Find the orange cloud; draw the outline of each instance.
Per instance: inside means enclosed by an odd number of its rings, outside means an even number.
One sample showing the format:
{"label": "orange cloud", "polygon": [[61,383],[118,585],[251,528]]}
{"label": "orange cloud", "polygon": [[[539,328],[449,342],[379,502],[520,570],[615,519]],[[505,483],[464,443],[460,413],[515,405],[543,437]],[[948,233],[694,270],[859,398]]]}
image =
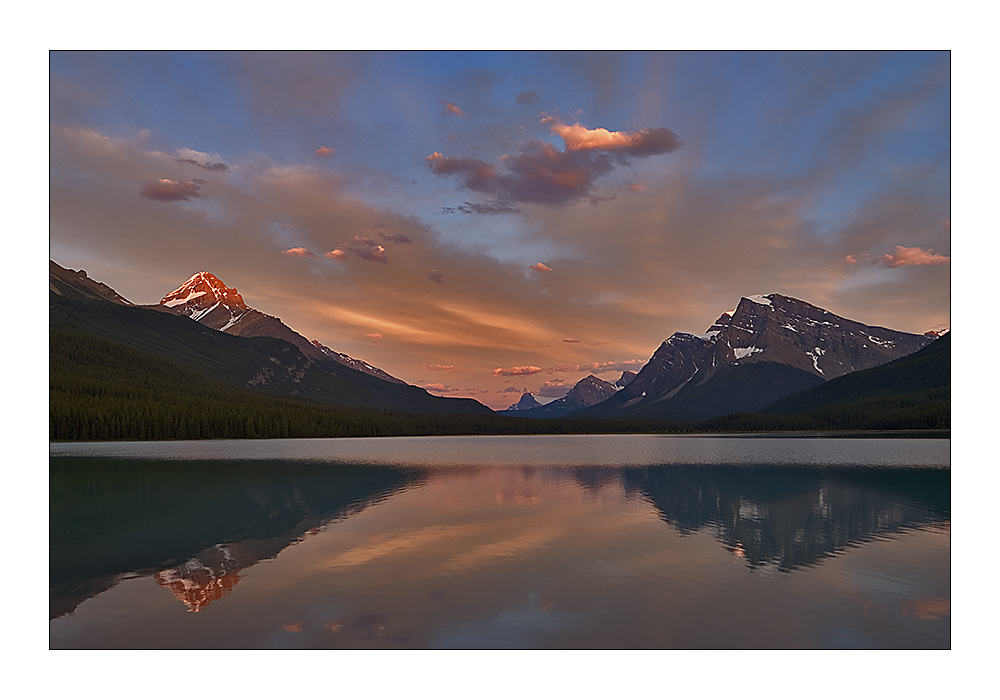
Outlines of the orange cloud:
{"label": "orange cloud", "polygon": [[620,166],[628,165],[631,158],[640,158],[672,152],[682,146],[676,134],[667,128],[644,129],[633,133],[611,132],[606,129],[590,129],[579,124],[566,125],[558,117],[547,117],[541,120],[562,137],[567,147],[561,151],[548,141],[533,139],[522,145],[518,153],[501,155],[502,171],[481,159],[466,157],[446,157],[437,152],[425,158],[427,168],[437,175],[455,176],[464,189],[493,196],[493,201],[482,203],[468,203],[456,208],[445,208],[446,214],[455,212],[491,214],[516,212],[516,203],[535,203],[550,207],[563,207],[587,197],[593,203],[605,200],[595,195],[594,190],[598,179]]}
{"label": "orange cloud", "polygon": [[535,374],[542,371],[542,368],[535,366],[515,366],[517,367],[505,368],[497,368],[493,370],[493,376],[525,376]]}
{"label": "orange cloud", "polygon": [[443,100],[438,100],[443,104],[444,113],[462,117],[466,116],[458,106],[451,102]]}
{"label": "orange cloud", "polygon": [[529,267],[538,271],[552,271],[552,269],[543,263],[539,262],[531,265]]}
{"label": "orange cloud", "polygon": [[929,249],[923,249],[919,247],[912,247],[896,246],[893,254],[885,254],[871,259],[868,254],[855,255],[849,254],[844,259],[845,263],[853,265],[862,260],[870,260],[870,264],[890,268],[914,265],[942,265],[950,263],[950,257],[936,253]]}
{"label": "orange cloud", "polygon": [[626,183],[627,186],[634,190],[639,191],[643,191],[647,189],[647,186],[634,183]]}
{"label": "orange cloud", "polygon": [[874,260],[872,264],[878,264],[888,268],[894,268],[912,265],[933,265],[946,264],[950,263],[950,257],[935,253],[929,249],[925,250],[919,247],[913,247],[895,246],[895,254],[886,254]]}
{"label": "orange cloud", "polygon": [[565,338],[561,342],[568,343],[577,343],[581,342],[577,339]]}
{"label": "orange cloud", "polygon": [[315,152],[316,156],[327,157],[332,155],[335,151],[335,149],[324,146],[320,146]]}
{"label": "orange cloud", "polygon": [[461,366],[455,365],[427,364],[424,365],[420,365],[424,368],[433,371],[445,371],[454,373],[462,370]]}
{"label": "orange cloud", "polygon": [[556,117],[545,117],[541,123],[550,125],[550,130],[562,138],[568,151],[602,150],[612,152],[620,152],[639,157],[671,152],[680,148],[681,144],[677,136],[672,130],[665,128],[644,129],[631,133],[622,131],[613,132],[603,128],[590,129],[578,123],[567,125]]}
{"label": "orange cloud", "polygon": [[307,249],[303,247],[296,247],[283,251],[283,255],[306,257],[310,258],[317,259],[317,256]]}
{"label": "orange cloud", "polygon": [[160,179],[145,184],[139,188],[140,196],[157,201],[165,202],[184,201],[203,197],[200,191],[200,187],[206,181],[199,179],[179,181],[170,179]]}
{"label": "orange cloud", "polygon": [[425,390],[437,392],[442,393],[446,393],[451,391],[447,386],[441,383],[431,383],[422,385]]}
{"label": "orange cloud", "polygon": [[347,256],[346,252],[338,248],[330,251],[324,254],[324,257],[332,259],[342,260],[346,260],[348,256]]}
{"label": "orange cloud", "polygon": [[373,342],[377,342],[384,337],[383,335],[378,333],[371,333],[364,336],[369,339]]}

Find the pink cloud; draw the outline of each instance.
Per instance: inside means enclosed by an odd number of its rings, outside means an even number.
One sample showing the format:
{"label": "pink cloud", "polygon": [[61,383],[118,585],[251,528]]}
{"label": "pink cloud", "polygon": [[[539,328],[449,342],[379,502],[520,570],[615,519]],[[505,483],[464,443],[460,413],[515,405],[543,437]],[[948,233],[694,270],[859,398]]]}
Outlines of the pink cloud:
{"label": "pink cloud", "polygon": [[443,100],[438,101],[442,103],[444,112],[446,114],[450,114],[456,116],[462,117],[466,116],[463,112],[458,106],[451,102]]}
{"label": "pink cloud", "polygon": [[493,376],[525,376],[535,374],[542,371],[542,368],[534,366],[516,366],[518,367],[505,368],[497,368],[493,370]]}
{"label": "pink cloud", "polygon": [[328,157],[332,155],[335,151],[335,149],[326,146],[322,146],[315,150],[315,153],[317,156]]}
{"label": "pink cloud", "polygon": [[446,393],[452,391],[447,386],[441,383],[430,383],[422,385],[422,388],[429,391],[433,391],[441,393]]}
{"label": "pink cloud", "polygon": [[552,207],[562,207],[588,197],[593,204],[603,200],[594,194],[597,179],[619,166],[628,165],[630,158],[640,158],[672,152],[682,145],[674,132],[665,128],[645,129],[632,133],[587,128],[579,124],[567,125],[555,117],[547,117],[541,121],[562,136],[566,149],[560,150],[547,141],[532,139],[522,146],[518,153],[502,155],[500,159],[501,168],[476,158],[466,157],[447,157],[436,151],[425,159],[428,169],[440,176],[455,176],[462,188],[494,197],[493,201],[477,204],[469,203],[457,208],[445,208],[445,212],[480,213],[489,214],[515,212],[517,203],[530,202]]}
{"label": "pink cloud", "polygon": [[644,129],[631,133],[622,131],[613,132],[603,128],[590,129],[578,123],[567,125],[556,117],[545,117],[541,123],[550,125],[550,130],[563,138],[567,151],[596,150],[611,152],[618,152],[638,157],[667,153],[677,150],[682,145],[677,136],[672,130],[665,128]]}
{"label": "pink cloud", "polygon": [[383,335],[378,333],[371,333],[364,336],[373,342],[377,342],[383,338]]}
{"label": "pink cloud", "polygon": [[348,256],[346,252],[338,248],[330,251],[324,254],[324,257],[327,258],[339,260],[346,260]]}
{"label": "pink cloud", "polygon": [[895,253],[883,255],[873,260],[873,264],[877,264],[889,268],[914,265],[938,265],[950,263],[950,257],[935,253],[929,249],[925,250],[919,247],[913,247],[895,246]]}
{"label": "pink cloud", "polygon": [[950,257],[936,253],[931,250],[918,247],[895,246],[893,254],[886,254],[873,258],[866,254],[855,255],[849,254],[844,259],[845,263],[853,265],[863,260],[870,260],[870,264],[888,268],[896,268],[904,266],[933,265],[944,265],[950,263]]}
{"label": "pink cloud", "polygon": [[565,338],[561,342],[568,343],[577,343],[581,342],[577,339]]}
{"label": "pink cloud", "polygon": [[427,364],[425,365],[420,365],[424,368],[433,371],[444,371],[454,373],[461,371],[462,369],[460,366],[456,365]]}
{"label": "pink cloud", "polygon": [[634,183],[626,183],[627,186],[634,190],[639,191],[643,191],[647,189],[647,186]]}
{"label": "pink cloud", "polygon": [[292,256],[306,257],[310,258],[317,259],[317,256],[307,249],[302,247],[297,247],[283,251],[282,254]]}
{"label": "pink cloud", "polygon": [[139,188],[140,196],[157,201],[165,202],[184,201],[203,197],[199,189],[205,180],[197,179],[180,181],[169,179],[161,179],[145,184]]}
{"label": "pink cloud", "polygon": [[529,267],[535,270],[540,271],[552,271],[552,269],[543,263],[539,262],[531,265]]}
{"label": "pink cloud", "polygon": [[566,395],[571,387],[566,384],[565,380],[559,379],[547,380],[534,395],[538,396],[552,398],[560,398]]}

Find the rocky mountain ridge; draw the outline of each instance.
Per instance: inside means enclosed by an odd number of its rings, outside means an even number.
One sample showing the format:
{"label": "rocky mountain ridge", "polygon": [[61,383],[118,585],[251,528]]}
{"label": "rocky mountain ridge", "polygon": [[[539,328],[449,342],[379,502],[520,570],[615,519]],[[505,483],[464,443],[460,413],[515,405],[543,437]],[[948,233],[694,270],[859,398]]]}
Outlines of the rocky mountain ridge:
{"label": "rocky mountain ridge", "polygon": [[933,336],[917,335],[874,326],[843,318],[806,302],[778,294],[743,296],[734,311],[722,314],[703,334],[676,332],[665,340],[629,385],[602,402],[583,411],[594,416],[618,416],[637,415],[698,420],[730,412],[756,410],[779,397],[858,370],[874,367],[917,351],[934,340]]}

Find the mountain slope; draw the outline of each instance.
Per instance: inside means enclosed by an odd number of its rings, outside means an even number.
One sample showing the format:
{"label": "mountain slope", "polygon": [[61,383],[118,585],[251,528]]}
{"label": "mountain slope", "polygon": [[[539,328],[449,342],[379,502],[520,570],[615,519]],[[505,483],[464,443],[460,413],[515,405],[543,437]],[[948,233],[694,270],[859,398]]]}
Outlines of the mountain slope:
{"label": "mountain slope", "polygon": [[838,316],[800,300],[777,294],[743,297],[734,312],[724,314],[703,334],[677,332],[666,340],[629,384],[605,401],[575,414],[607,417],[634,416],[697,420],[739,411],[755,411],[783,396],[858,370],[871,368],[914,352],[932,342],[933,338],[863,324]]}
{"label": "mountain slope", "polygon": [[203,271],[195,274],[179,287],[165,295],[158,304],[209,327],[232,335],[244,337],[270,337],[285,340],[295,346],[307,358],[332,360],[351,368],[393,383],[405,384],[386,372],[369,364],[332,350],[315,340],[310,341],[286,325],[278,318],[264,313],[248,306],[236,288],[229,288],[218,278],[210,272]]}
{"label": "mountain slope", "polygon": [[918,352],[912,354],[878,367],[843,376],[810,390],[784,397],[763,408],[761,412],[780,415],[800,414],[830,409],[834,407],[874,399],[925,393],[950,398],[950,359],[950,334],[946,334]]}
{"label": "mountain slope", "polygon": [[272,337],[240,337],[218,332],[167,309],[141,308],[87,294],[90,285],[79,284],[80,290],[61,280],[70,287],[50,294],[50,378],[59,377],[69,381],[75,376],[93,376],[101,373],[122,379],[127,373],[117,371],[116,359],[124,354],[142,354],[142,369],[135,381],[155,382],[156,363],[185,371],[187,378],[200,377],[207,386],[224,385],[234,388],[254,390],[272,395],[304,398],[338,406],[388,409],[432,414],[493,413],[475,400],[434,397],[421,388],[383,380],[333,361],[306,357],[290,342]]}
{"label": "mountain slope", "polygon": [[950,394],[951,372],[950,334],[945,334],[920,351],[878,367],[839,377],[817,387],[784,397],[764,407],[759,413],[722,416],[702,424],[701,428],[709,430],[774,430],[819,429],[893,430],[950,429]]}

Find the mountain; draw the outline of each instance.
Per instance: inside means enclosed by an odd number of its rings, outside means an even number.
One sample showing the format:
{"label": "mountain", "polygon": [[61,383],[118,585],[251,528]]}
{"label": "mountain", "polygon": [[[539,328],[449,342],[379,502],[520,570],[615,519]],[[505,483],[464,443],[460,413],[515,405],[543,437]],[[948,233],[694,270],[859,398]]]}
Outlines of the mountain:
{"label": "mountain", "polygon": [[622,372],[622,374],[620,378],[614,382],[614,386],[619,388],[623,388],[629,384],[637,375],[637,373],[626,370]]}
{"label": "mountain", "polygon": [[192,276],[183,284],[163,297],[158,304],[197,321],[209,327],[232,335],[244,337],[270,337],[285,340],[296,346],[307,358],[332,360],[357,370],[390,382],[404,384],[404,382],[369,364],[332,350],[315,340],[310,341],[281,322],[279,318],[266,314],[248,306],[236,288],[229,288],[211,272],[201,271]]}
{"label": "mountain", "polygon": [[542,406],[534,397],[531,393],[526,392],[522,394],[519,400],[507,408],[500,411],[501,413],[516,412],[523,411]]}
{"label": "mountain", "polygon": [[756,411],[783,396],[816,386],[836,377],[877,366],[915,352],[935,340],[930,336],[916,335],[852,321],[802,301],[778,294],[742,297],[734,311],[722,314],[703,335],[677,331],[664,342],[630,383],[603,402],[573,414],[601,417],[637,417],[700,421],[729,413]]}
{"label": "mountain", "polygon": [[944,430],[950,429],[950,401],[951,367],[950,334],[945,334],[926,347],[912,354],[877,367],[841,376],[814,388],[786,396],[766,406],[757,413],[741,413],[717,417],[699,425],[699,429],[714,431],[721,430]]}
{"label": "mountain", "polygon": [[519,411],[517,415],[532,418],[553,418],[560,417],[603,402],[619,390],[615,385],[591,375],[589,375],[576,383],[570,391],[563,398],[526,410]]}
{"label": "mountain", "polygon": [[[214,330],[167,306],[139,307],[107,291],[87,276],[52,263],[50,277],[49,333],[50,431],[51,439],[162,439],[170,437],[262,437],[377,434],[398,418],[356,410],[373,409],[442,415],[494,413],[475,400],[435,397],[419,387],[385,380],[322,356],[308,357],[290,340],[265,336],[237,336]],[[241,301],[230,293],[222,298],[236,310]],[[350,410],[330,411],[331,406]]]}

